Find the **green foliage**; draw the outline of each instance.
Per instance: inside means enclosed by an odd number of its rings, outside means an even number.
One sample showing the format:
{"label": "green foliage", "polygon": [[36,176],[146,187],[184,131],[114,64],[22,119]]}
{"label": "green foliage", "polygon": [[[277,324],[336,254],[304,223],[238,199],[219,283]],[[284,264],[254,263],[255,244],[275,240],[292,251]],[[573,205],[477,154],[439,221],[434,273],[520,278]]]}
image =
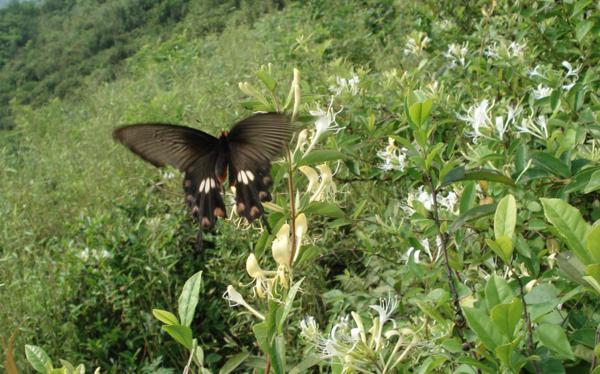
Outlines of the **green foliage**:
{"label": "green foliage", "polygon": [[[110,372],[178,372],[187,367],[202,373],[250,371],[293,372],[480,372],[588,372],[598,351],[600,275],[600,125],[599,7],[592,1],[473,2],[315,1],[307,2],[217,1],[135,1],[101,2],[49,1],[13,4],[0,10],[0,127],[13,129],[0,132],[0,336],[21,328],[9,352],[21,372],[49,370],[51,357],[62,357]],[[266,206],[271,235],[257,223],[247,226],[235,218],[221,221],[203,253],[194,251],[195,226],[186,216],[180,194],[180,175],[174,170],[155,171],[116,146],[109,135],[118,124],[154,121],[187,124],[215,133],[253,110],[298,110],[288,159],[273,164],[274,202]],[[273,248],[280,244],[279,231],[292,224],[292,203],[308,222],[293,268],[281,272]],[[221,297],[229,285],[243,293],[251,309],[230,307]],[[268,271],[264,284],[243,270],[251,254]],[[397,300],[384,323],[378,299]],[[306,315],[313,316],[316,344],[306,337]],[[292,69],[300,68],[302,79],[289,87]],[[326,344],[348,354],[323,353]],[[328,128],[320,133],[314,123],[328,121]],[[60,370],[73,367],[62,360]]]}

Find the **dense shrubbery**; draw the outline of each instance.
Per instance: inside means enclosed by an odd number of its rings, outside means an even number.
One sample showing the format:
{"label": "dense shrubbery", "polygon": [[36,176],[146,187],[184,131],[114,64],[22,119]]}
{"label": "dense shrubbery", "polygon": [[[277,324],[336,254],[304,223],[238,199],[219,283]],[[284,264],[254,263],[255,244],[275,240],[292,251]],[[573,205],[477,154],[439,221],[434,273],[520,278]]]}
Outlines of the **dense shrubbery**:
{"label": "dense shrubbery", "polygon": [[[432,1],[416,4],[371,1],[290,3],[280,11],[278,2],[259,8],[243,1],[212,8],[212,2],[118,3],[108,2],[71,22],[93,25],[108,17],[120,27],[67,28],[66,35],[48,33],[48,50],[16,44],[5,52],[2,74],[40,70],[43,81],[58,73],[56,85],[22,82],[4,89],[17,96],[12,105],[15,130],[0,132],[0,230],[0,285],[2,338],[18,330],[13,347],[19,369],[26,372],[25,352],[40,371],[48,358],[30,343],[44,348],[52,356],[111,372],[170,372],[188,366],[213,370],[227,366],[237,371],[270,366],[272,371],[299,372],[312,365],[324,372],[545,372],[588,371],[598,359],[600,272],[600,211],[599,72],[600,10],[591,0],[570,2],[473,2],[463,5]],[[226,126],[251,111],[280,109],[288,100],[287,113],[298,104],[290,156],[275,165],[275,200],[268,215],[274,235],[234,219],[219,223],[212,247],[198,254],[193,248],[195,229],[184,213],[178,175],[149,168],[112,143],[109,130],[122,123],[157,121],[197,124],[208,130]],[[65,12],[85,12],[90,3],[46,2],[39,8],[22,5],[34,14],[56,13],[54,18],[17,30],[13,40],[63,24]],[[114,56],[94,53],[100,63],[44,65],[58,61],[47,56],[64,37],[72,42],[75,60],[93,44],[95,52],[126,46]],[[291,241],[285,227],[302,231],[297,261],[284,260]],[[68,76],[78,84],[80,94],[62,99],[51,97]],[[146,33],[155,24],[171,25],[157,41]],[[229,307],[224,292],[230,304],[248,303],[254,310]],[[120,68],[96,66],[125,59]],[[293,67],[301,72],[289,89]],[[63,93],[73,92],[67,81]]]}

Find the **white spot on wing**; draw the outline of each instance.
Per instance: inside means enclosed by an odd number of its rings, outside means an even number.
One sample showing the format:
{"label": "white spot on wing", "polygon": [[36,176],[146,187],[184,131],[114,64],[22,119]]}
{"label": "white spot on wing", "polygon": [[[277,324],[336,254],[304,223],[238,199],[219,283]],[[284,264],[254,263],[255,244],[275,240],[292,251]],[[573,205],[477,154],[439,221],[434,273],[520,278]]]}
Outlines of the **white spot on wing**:
{"label": "white spot on wing", "polygon": [[202,192],[204,188],[205,182],[205,180],[203,180],[200,184],[198,190],[200,192]]}
{"label": "white spot on wing", "polygon": [[204,190],[205,193],[208,193],[210,190],[210,179],[208,178],[204,180],[203,183],[205,183]]}
{"label": "white spot on wing", "polygon": [[216,186],[216,183],[214,179],[211,179],[210,182],[210,186],[213,190]]}
{"label": "white spot on wing", "polygon": [[240,172],[242,177],[242,181],[244,184],[248,184],[249,183],[248,178],[245,171],[241,170],[243,171]]}
{"label": "white spot on wing", "polygon": [[253,173],[249,170],[247,170],[246,173],[249,180],[250,181],[254,181],[255,178]]}

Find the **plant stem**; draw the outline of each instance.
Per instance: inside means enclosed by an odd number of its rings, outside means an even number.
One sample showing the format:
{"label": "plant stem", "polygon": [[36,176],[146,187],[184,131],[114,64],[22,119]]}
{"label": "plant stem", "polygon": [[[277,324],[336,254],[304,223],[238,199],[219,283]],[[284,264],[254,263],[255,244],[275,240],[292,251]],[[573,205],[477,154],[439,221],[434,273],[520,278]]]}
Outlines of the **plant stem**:
{"label": "plant stem", "polygon": [[[531,357],[535,352],[535,347],[533,341],[533,330],[530,317],[527,308],[527,304],[524,297],[525,293],[523,284],[521,279],[519,275],[513,270],[516,279],[519,285],[520,291],[520,296],[523,306],[523,315],[527,328],[527,339],[528,353]],[[541,374],[541,371],[536,362],[532,361],[536,374]]]}
{"label": "plant stem", "polygon": [[291,233],[291,244],[290,269],[292,269],[294,259],[296,250],[296,229],[295,224],[296,218],[295,195],[294,187],[293,182],[293,164],[292,155],[289,148],[290,147],[286,147],[288,162],[288,191],[290,202],[291,220],[290,218],[291,223],[290,227]]}
{"label": "plant stem", "polygon": [[460,304],[459,298],[454,281],[452,273],[453,273],[449,263],[449,259],[447,241],[448,239],[446,234],[441,231],[441,222],[439,216],[439,208],[437,198],[437,191],[433,185],[432,179],[430,175],[426,175],[425,179],[429,186],[432,194],[433,204],[433,218],[435,222],[437,230],[437,234],[440,239],[442,249],[444,257],[444,261],[448,283],[452,297],[454,310],[455,314],[454,319],[455,324],[458,328],[459,335],[464,344],[464,338],[462,333],[465,323],[465,319]]}

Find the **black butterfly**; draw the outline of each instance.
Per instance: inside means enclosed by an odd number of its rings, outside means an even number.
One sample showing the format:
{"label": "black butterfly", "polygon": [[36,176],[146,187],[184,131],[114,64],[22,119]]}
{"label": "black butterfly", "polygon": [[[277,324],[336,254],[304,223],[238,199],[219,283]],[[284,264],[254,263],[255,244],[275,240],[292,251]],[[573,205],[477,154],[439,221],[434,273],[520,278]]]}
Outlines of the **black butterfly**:
{"label": "black butterfly", "polygon": [[236,208],[238,213],[250,222],[263,216],[264,210],[261,202],[271,200],[270,188],[272,184],[272,178],[270,174],[271,162],[282,150],[289,140],[291,133],[288,117],[278,113],[264,113],[254,115],[235,124],[229,132],[225,131],[217,138],[199,130],[182,126],[158,123],[128,125],[115,129],[112,136],[146,161],[158,167],[170,165],[185,173],[183,184],[186,204],[191,208],[192,216],[200,222],[201,229],[198,235],[198,246],[202,244],[202,229],[207,230],[213,228],[218,217],[226,218],[226,210],[221,194],[225,180],[229,175],[229,184],[236,188]]}

